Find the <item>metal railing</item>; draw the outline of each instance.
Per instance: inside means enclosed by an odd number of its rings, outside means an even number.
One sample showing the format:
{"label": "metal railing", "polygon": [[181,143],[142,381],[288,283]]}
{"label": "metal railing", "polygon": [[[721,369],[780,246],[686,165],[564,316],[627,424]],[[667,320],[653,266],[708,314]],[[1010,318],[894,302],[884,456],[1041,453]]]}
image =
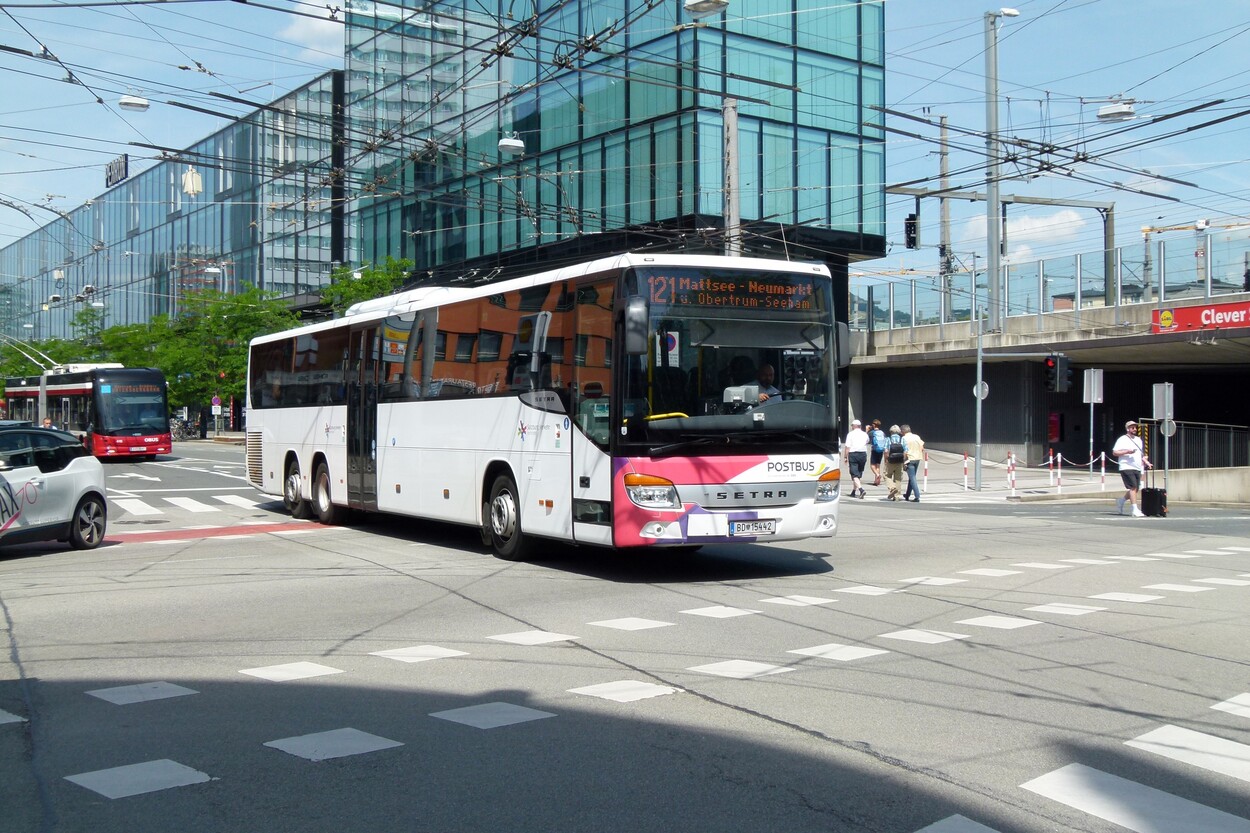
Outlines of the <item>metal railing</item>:
{"label": "metal railing", "polygon": [[1243,426],[1175,421],[1176,433],[1168,439],[1161,434],[1161,422],[1151,419],[1139,419],[1139,431],[1143,439],[1146,452],[1157,467],[1173,469],[1220,468],[1250,466],[1250,426]]}

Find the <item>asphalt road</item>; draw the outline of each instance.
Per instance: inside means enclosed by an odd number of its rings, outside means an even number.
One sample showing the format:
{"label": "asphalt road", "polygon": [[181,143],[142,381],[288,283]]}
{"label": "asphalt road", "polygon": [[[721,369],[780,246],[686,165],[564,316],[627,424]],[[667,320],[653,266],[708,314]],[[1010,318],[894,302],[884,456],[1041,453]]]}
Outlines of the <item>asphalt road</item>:
{"label": "asphalt road", "polygon": [[0,663],[0,831],[144,831],[881,831],[947,833],[1051,831],[1250,832],[1250,520],[1235,511],[1175,506],[1171,518],[1134,521],[1101,504],[1021,504],[955,497],[916,505],[847,501],[838,539],[817,543],[708,549],[683,558],[544,547],[533,564],[493,560],[470,530],[389,517],[341,529],[293,522],[242,481],[242,449],[189,443],[174,460],[110,467],[110,543],[89,554],[39,544],[0,551],[0,606],[7,649]]}

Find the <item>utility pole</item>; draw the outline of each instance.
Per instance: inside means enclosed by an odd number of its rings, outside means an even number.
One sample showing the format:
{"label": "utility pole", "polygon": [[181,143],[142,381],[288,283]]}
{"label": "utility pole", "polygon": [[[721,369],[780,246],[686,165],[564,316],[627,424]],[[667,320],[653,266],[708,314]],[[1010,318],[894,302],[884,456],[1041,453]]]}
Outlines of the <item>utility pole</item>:
{"label": "utility pole", "polygon": [[[940,196],[939,200],[940,222],[939,255],[939,270],[943,307],[941,321],[949,320],[952,314],[951,281],[951,271],[952,259],[950,233],[950,206],[945,196]],[[949,173],[949,154],[947,118],[944,114],[940,119],[940,149],[939,153],[940,173],[940,188],[944,192],[950,188]]]}
{"label": "utility pole", "polygon": [[737,99],[727,98],[723,102],[724,156],[725,174],[724,192],[725,256],[741,256],[742,250],[740,211],[738,184],[738,120]]}
{"label": "utility pole", "polygon": [[1005,8],[995,12],[985,12],[986,137],[987,159],[989,163],[987,176],[987,282],[989,289],[989,314],[988,321],[991,331],[1001,332],[1003,328],[1001,309],[1002,298],[1001,275],[1001,207],[999,195],[1000,163],[1000,143],[998,137],[998,114],[999,109],[997,43],[997,20],[1003,16],[1016,16],[1020,13],[1014,9]]}

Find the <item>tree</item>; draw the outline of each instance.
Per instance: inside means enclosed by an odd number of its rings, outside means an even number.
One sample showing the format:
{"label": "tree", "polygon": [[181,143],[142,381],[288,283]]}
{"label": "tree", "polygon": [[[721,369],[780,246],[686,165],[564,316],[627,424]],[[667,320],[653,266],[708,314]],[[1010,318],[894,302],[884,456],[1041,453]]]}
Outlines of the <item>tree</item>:
{"label": "tree", "polygon": [[333,309],[336,315],[341,315],[352,305],[361,301],[370,300],[394,293],[402,287],[410,278],[413,262],[407,259],[397,260],[389,256],[381,266],[367,265],[357,270],[347,267],[339,267],[332,272],[330,284],[323,288],[321,295],[322,301]]}

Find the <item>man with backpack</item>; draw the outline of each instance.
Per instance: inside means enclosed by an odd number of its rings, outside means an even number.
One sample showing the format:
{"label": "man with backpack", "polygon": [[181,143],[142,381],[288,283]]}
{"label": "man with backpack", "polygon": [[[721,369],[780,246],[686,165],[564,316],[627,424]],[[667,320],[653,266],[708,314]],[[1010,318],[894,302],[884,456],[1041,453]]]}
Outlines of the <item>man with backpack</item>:
{"label": "man with backpack", "polygon": [[880,486],[882,477],[881,466],[885,449],[886,437],[881,428],[881,423],[880,419],[874,419],[868,432],[871,444],[870,455],[870,466],[874,476],[874,486]]}
{"label": "man with backpack", "polygon": [[899,426],[895,424],[890,426],[889,433],[885,443],[884,460],[884,475],[888,489],[887,500],[896,501],[900,498],[900,487],[904,472],[904,468],[907,458],[907,445],[901,434]]}

